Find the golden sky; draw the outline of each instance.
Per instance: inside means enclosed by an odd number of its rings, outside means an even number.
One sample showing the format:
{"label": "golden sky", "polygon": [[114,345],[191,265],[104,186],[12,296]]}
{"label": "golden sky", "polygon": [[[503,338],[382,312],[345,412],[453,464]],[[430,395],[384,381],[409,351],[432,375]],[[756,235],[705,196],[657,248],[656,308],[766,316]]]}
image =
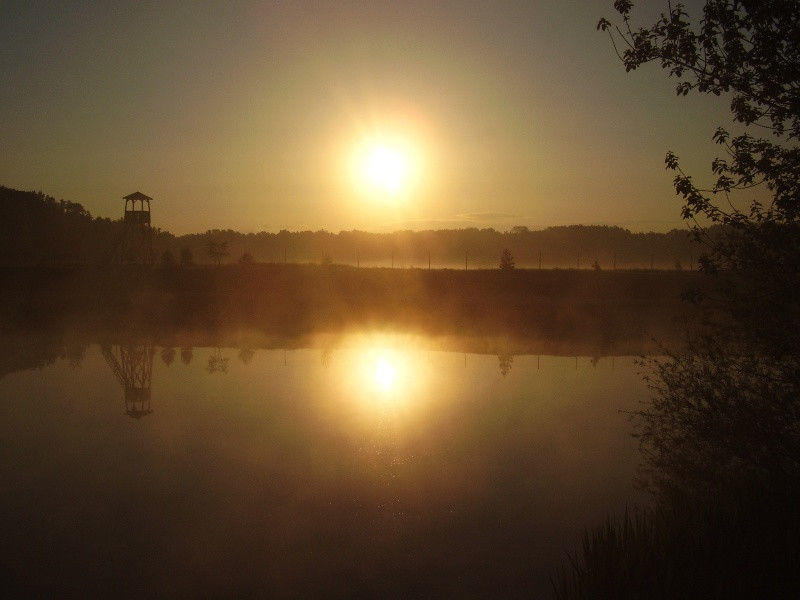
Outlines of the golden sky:
{"label": "golden sky", "polygon": [[[656,66],[626,75],[607,37],[595,29],[600,16],[614,17],[612,0],[518,1],[360,1],[92,2],[86,1],[43,3],[13,0],[2,3],[0,67],[4,80],[0,90],[0,185],[45,193],[83,204],[95,216],[118,218],[124,209],[123,196],[137,190],[153,197],[153,224],[178,234],[217,228],[243,231],[458,228],[472,226],[506,230],[517,224],[534,228],[575,223],[620,225],[635,231],[680,228],[679,204],[662,161],[667,150],[675,151],[699,180],[708,176],[715,150],[710,138],[718,125],[729,125],[727,99],[675,97],[674,86]],[[376,145],[396,154],[392,189],[370,182],[361,156],[374,154]],[[666,1],[645,0],[638,12],[646,25],[666,6]],[[691,15],[698,14],[697,1],[689,2]]]}

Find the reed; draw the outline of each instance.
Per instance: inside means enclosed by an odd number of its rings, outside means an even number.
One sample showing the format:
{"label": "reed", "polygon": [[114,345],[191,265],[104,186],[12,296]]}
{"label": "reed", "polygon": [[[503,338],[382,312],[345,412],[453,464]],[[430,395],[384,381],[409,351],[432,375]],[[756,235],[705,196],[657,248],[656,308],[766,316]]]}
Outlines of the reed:
{"label": "reed", "polygon": [[704,498],[676,495],[663,499],[653,508],[635,508],[619,517],[608,517],[597,529],[584,531],[578,552],[568,558],[550,578],[556,597],[561,600],[578,599],[769,598],[793,598],[800,583],[800,520],[796,514],[794,494],[774,495],[762,488],[734,495],[720,495]]}

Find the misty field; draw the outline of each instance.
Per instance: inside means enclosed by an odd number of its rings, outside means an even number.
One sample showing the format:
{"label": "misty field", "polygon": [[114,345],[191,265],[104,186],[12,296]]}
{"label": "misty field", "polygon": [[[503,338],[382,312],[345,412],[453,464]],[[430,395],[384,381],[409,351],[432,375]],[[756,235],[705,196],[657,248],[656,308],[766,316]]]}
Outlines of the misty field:
{"label": "misty field", "polygon": [[289,336],[357,328],[396,327],[432,334],[514,335],[558,342],[579,340],[590,343],[616,344],[653,338],[663,340],[674,337],[677,323],[692,307],[681,299],[682,291],[702,286],[704,280],[698,273],[657,271],[473,270],[374,269],[313,265],[238,265],[234,266],[152,269],[83,267],[43,268],[7,268],[0,271],[0,310],[7,329],[136,331],[141,335],[164,335],[172,332],[250,330]]}

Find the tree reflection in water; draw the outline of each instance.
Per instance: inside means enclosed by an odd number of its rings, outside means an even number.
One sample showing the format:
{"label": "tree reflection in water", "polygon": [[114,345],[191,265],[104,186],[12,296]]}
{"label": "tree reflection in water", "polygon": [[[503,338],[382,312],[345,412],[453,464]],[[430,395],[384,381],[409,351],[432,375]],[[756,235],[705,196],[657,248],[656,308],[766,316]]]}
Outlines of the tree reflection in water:
{"label": "tree reflection in water", "polygon": [[180,348],[180,357],[183,364],[188,366],[191,362],[193,358],[193,348],[189,346],[185,346]]}
{"label": "tree reflection in water", "polygon": [[244,365],[248,365],[252,360],[255,354],[256,350],[249,346],[242,346],[239,350],[237,357]]}
{"label": "tree reflection in water", "polygon": [[221,348],[215,347],[211,356],[209,356],[206,370],[209,374],[218,373],[227,374],[230,358],[222,356]]}
{"label": "tree reflection in water", "polygon": [[[242,340],[195,336],[189,340],[174,339],[176,361],[197,342],[202,360],[185,368],[167,369],[148,345],[93,348],[79,372],[57,363],[43,375],[8,379],[2,403],[8,449],[38,443],[46,460],[31,466],[30,453],[15,451],[4,455],[6,482],[16,493],[3,499],[4,513],[24,516],[9,526],[6,547],[29,566],[11,584],[41,582],[47,592],[80,590],[99,563],[114,575],[99,583],[141,598],[153,585],[175,596],[342,597],[512,597],[517,589],[539,598],[549,590],[546,571],[575,533],[576,525],[626,503],[635,454],[623,417],[603,403],[586,401],[610,390],[621,389],[628,409],[628,386],[641,381],[623,368],[610,389],[598,385],[606,380],[587,368],[574,373],[572,356],[540,361],[511,341],[443,342],[402,335],[325,339],[314,347],[275,337],[254,343],[255,355],[245,367],[235,359]],[[151,368],[159,413],[135,423],[106,409],[109,396],[119,399],[119,386],[109,376],[109,366],[126,386],[126,413],[133,417],[149,414]],[[85,411],[95,400],[63,401],[95,387],[95,367],[106,373],[93,415]],[[498,356],[513,356],[514,376],[497,379]],[[24,383],[46,402],[26,402],[13,386]],[[214,373],[229,360],[226,378],[211,377],[206,368],[210,354]],[[332,348],[336,359],[320,367],[321,349]],[[91,457],[64,468],[64,457]],[[131,573],[129,556],[145,557]],[[79,426],[93,418],[94,427],[70,426],[63,413]],[[294,351],[284,369],[284,345]],[[32,487],[29,469],[44,484]],[[50,557],[41,558],[43,544],[53,549]],[[529,392],[535,382],[538,396],[532,403]],[[463,351],[469,352],[468,369],[463,369]]]}
{"label": "tree reflection in water", "polygon": [[175,358],[175,349],[172,347],[163,347],[160,354],[162,362],[168,367],[174,362]]}
{"label": "tree reflection in water", "polygon": [[499,367],[501,375],[505,378],[510,371],[512,367],[514,359],[513,355],[505,353],[498,356]]}

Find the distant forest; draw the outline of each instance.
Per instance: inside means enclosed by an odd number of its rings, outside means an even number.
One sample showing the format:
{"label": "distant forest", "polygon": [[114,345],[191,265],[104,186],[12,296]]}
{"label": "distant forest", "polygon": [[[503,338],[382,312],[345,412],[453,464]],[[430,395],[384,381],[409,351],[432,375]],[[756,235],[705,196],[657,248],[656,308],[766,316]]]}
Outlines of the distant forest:
{"label": "distant forest", "polygon": [[[694,269],[700,251],[683,229],[665,233],[634,233],[620,227],[575,225],[548,228],[534,231],[520,225],[506,232],[474,228],[451,230],[402,231],[388,233],[311,231],[268,233],[246,233],[215,229],[202,233],[177,236],[153,226],[153,248],[157,263],[173,264],[248,263],[325,263],[375,267],[416,268],[497,268],[504,249],[509,249],[517,268],[628,269]],[[104,264],[114,261],[114,250],[121,236],[122,216],[116,220],[94,217],[79,203],[56,199],[41,192],[24,192],[0,186],[0,265]],[[156,209],[152,220],[158,224]]]}

